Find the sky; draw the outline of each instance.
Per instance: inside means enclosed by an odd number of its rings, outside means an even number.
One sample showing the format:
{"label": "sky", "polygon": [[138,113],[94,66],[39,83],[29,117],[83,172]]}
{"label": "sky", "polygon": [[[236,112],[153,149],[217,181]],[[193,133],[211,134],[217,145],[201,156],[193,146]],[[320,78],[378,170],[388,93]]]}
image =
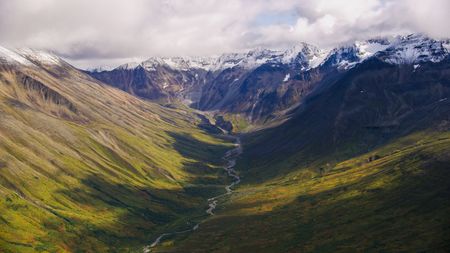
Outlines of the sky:
{"label": "sky", "polygon": [[116,66],[126,62],[142,60],[151,56],[205,56],[231,52],[241,52],[255,47],[286,48],[300,42],[306,42],[322,47],[327,48],[357,40],[380,36],[416,33],[424,33],[435,38],[450,38],[450,0],[444,0],[0,0],[0,45],[11,48],[26,47],[51,51],[79,67],[88,68],[103,66]]}

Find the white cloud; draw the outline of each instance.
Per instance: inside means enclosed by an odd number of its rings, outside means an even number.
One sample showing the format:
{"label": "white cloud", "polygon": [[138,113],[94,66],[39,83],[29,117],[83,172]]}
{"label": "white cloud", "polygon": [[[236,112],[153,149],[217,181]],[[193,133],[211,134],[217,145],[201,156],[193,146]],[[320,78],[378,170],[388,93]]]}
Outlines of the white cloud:
{"label": "white cloud", "polygon": [[[133,57],[145,57],[155,55],[205,55],[244,50],[255,46],[284,47],[300,41],[304,41],[327,47],[352,40],[381,35],[414,32],[423,32],[436,37],[450,37],[450,17],[447,13],[450,8],[450,1],[446,0],[299,0],[226,0],[165,0],[157,1],[135,0],[131,1],[119,0],[1,0],[0,5],[0,44],[11,47],[25,46],[50,50],[54,51],[81,66],[93,66],[110,62],[115,64]],[[285,18],[288,13],[294,17]],[[268,22],[261,22],[266,16]]]}

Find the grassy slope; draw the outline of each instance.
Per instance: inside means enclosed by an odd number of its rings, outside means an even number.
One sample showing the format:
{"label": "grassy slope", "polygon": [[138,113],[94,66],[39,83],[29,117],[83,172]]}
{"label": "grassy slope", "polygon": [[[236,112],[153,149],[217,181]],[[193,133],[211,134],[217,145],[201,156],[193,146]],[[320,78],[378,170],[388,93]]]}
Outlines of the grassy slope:
{"label": "grassy slope", "polygon": [[[205,203],[205,199],[216,191],[223,175],[219,168],[221,156],[229,146],[227,141],[210,135],[196,128],[193,123],[199,120],[185,111],[163,108],[155,104],[144,102],[120,91],[102,85],[70,67],[38,69],[29,68],[18,71],[1,65],[0,97],[0,252],[100,252],[110,250],[122,252],[139,248],[156,237],[163,227],[196,212]],[[27,87],[23,83],[23,76],[32,77],[35,82]]]}
{"label": "grassy slope", "polygon": [[448,213],[450,209],[449,199],[450,161],[449,104],[446,99],[450,94],[449,61],[436,64],[426,64],[418,71],[407,65],[399,68],[374,60],[360,65],[335,81],[323,84],[321,92],[309,98],[296,112],[292,119],[279,126],[246,135],[244,139],[244,155],[237,163],[244,182],[222,211],[189,237],[175,240],[175,248],[169,245],[159,248],[161,252],[343,252],[355,251],[389,252],[444,251],[449,246],[446,240],[450,237]]}
{"label": "grassy slope", "polygon": [[[448,247],[449,230],[450,194],[448,183],[450,179],[450,132],[432,132],[416,133],[392,142],[371,152],[339,163],[325,172],[319,173],[315,167],[298,167],[289,174],[271,179],[260,184],[247,184],[240,188],[225,205],[219,215],[212,218],[189,237],[175,241],[175,247],[161,247],[159,252],[392,252],[444,252]],[[377,157],[371,162],[369,157]]]}

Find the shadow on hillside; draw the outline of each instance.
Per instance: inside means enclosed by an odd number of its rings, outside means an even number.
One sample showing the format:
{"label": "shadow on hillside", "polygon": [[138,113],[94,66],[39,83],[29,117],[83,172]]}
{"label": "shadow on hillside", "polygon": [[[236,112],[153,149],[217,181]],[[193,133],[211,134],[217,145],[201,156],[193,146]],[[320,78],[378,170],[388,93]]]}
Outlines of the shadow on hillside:
{"label": "shadow on hillside", "polygon": [[226,152],[231,149],[231,147],[203,142],[188,134],[183,133],[183,134],[172,132],[167,132],[168,135],[172,137],[175,141],[173,144],[173,148],[184,157],[190,160],[183,162],[183,170],[193,176],[190,182],[193,186],[188,190],[193,190],[197,189],[206,190],[206,192],[195,191],[202,196],[211,196],[219,191],[223,191],[224,184],[228,182],[229,178],[228,177],[223,169],[225,163],[222,158]]}
{"label": "shadow on hillside", "polygon": [[[81,181],[84,186],[60,191],[56,194],[62,194],[77,204],[78,208],[83,209],[83,213],[90,215],[81,220],[65,217],[72,221],[68,227],[73,227],[78,230],[77,237],[62,232],[61,236],[68,236],[68,244],[75,249],[82,251],[89,251],[89,245],[85,245],[82,241],[95,238],[103,242],[107,246],[119,251],[147,243],[151,240],[150,234],[155,232],[159,226],[163,226],[184,215],[188,215],[197,211],[202,201],[197,197],[191,195],[183,189],[178,190],[158,189],[151,187],[139,187],[107,181],[99,175],[91,175]],[[110,214],[116,218],[110,219]]]}
{"label": "shadow on hillside", "polygon": [[[183,230],[191,227],[185,220],[177,225],[172,223],[187,218],[205,216],[204,210],[207,206],[206,199],[223,191],[224,172],[219,166],[224,162],[220,159],[227,149],[223,146],[202,142],[187,134],[168,133],[175,140],[173,146],[186,160],[181,169],[190,174],[192,178],[183,188],[173,189],[160,189],[149,186],[137,186],[130,184],[114,182],[104,178],[101,174],[92,174],[81,180],[81,186],[56,192],[55,195],[64,195],[59,200],[69,199],[68,203],[75,203],[76,207],[68,208],[81,210],[79,215],[84,215],[77,218],[75,214],[67,214],[62,210],[54,212],[60,219],[50,220],[45,223],[49,225],[48,235],[38,239],[42,242],[42,250],[52,243],[52,237],[57,233],[70,248],[77,252],[94,252],[99,251],[103,248],[108,248],[113,252],[124,252],[151,243],[158,235],[167,231],[164,226],[170,225],[172,230]],[[135,168],[129,168],[131,174]],[[114,160],[121,160],[114,156]],[[128,162],[126,166],[132,166]]]}
{"label": "shadow on hillside", "polygon": [[223,145],[212,144],[210,143],[204,142],[195,138],[189,134],[184,133],[170,132],[168,130],[167,134],[172,137],[175,141],[173,144],[174,149],[184,157],[188,159],[191,159],[201,163],[217,165],[218,166],[222,165],[223,161],[222,158],[225,153],[229,148]]}
{"label": "shadow on hillside", "polygon": [[[263,253],[276,252],[445,252],[449,245],[448,240],[450,233],[450,218],[447,214],[450,210],[450,172],[447,161],[432,159],[421,167],[422,173],[416,174],[406,165],[400,168],[388,167],[384,173],[391,175],[399,173],[389,184],[382,187],[373,188],[371,184],[382,178],[384,174],[374,174],[354,183],[340,184],[333,188],[317,193],[303,193],[287,204],[259,214],[219,215],[207,222],[195,233],[180,241],[170,252],[206,252],[210,249],[221,249],[225,252],[259,252]],[[250,206],[232,204],[227,208],[236,209],[246,208]],[[255,204],[270,204],[269,200]]]}
{"label": "shadow on hillside", "polygon": [[[450,78],[447,70],[450,66],[448,61],[425,67],[417,72],[412,72],[412,68],[397,68],[373,58],[355,67],[339,78],[323,84],[320,90],[305,98],[300,107],[293,109],[290,120],[278,126],[247,135],[243,140],[245,153],[238,166],[247,174],[246,179],[249,183],[258,183],[282,176],[303,165],[317,164],[336,163],[367,152],[394,140],[415,132],[430,129],[444,128],[448,131],[450,103],[442,98],[450,96],[450,83],[441,81]],[[252,172],[247,168],[255,168]]]}

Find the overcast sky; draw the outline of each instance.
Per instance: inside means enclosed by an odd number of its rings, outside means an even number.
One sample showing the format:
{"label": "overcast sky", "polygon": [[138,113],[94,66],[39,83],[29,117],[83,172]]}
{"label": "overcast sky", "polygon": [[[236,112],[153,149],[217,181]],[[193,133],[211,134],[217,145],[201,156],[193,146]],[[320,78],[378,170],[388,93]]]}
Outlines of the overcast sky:
{"label": "overcast sky", "polygon": [[356,39],[362,39],[375,36],[421,32],[436,38],[450,37],[450,0],[444,0],[146,0],[0,0],[0,45],[8,47],[30,47],[52,51],[64,57],[70,62],[81,67],[92,67],[102,65],[114,66],[135,59],[141,59],[149,56],[202,55],[215,55],[225,52],[241,51],[259,46],[273,48],[284,48],[302,40],[323,47],[330,47]]}

